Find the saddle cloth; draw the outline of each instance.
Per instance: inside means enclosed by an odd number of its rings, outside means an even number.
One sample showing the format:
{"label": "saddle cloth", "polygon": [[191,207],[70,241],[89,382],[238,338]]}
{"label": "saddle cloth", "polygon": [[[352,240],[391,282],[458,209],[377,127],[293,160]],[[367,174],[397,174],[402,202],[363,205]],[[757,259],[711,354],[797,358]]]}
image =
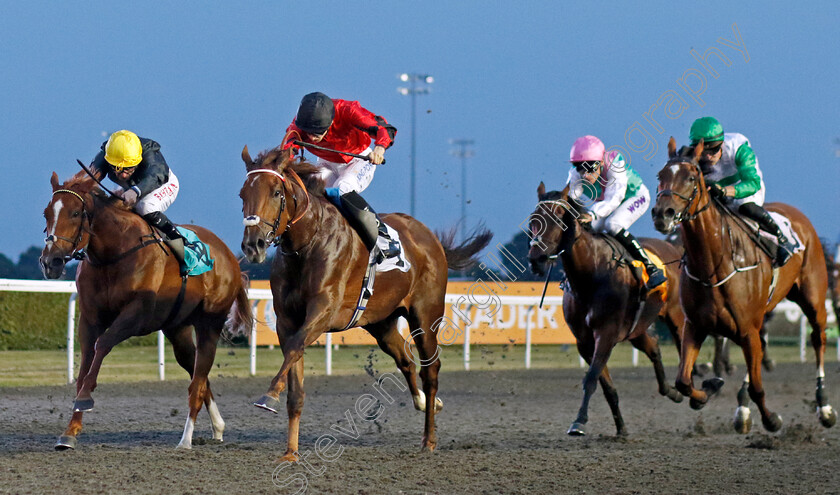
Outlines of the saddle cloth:
{"label": "saddle cloth", "polygon": [[209,249],[207,245],[199,239],[197,235],[192,231],[180,226],[177,226],[178,231],[186,238],[184,249],[184,260],[187,270],[187,276],[195,276],[206,272],[212,269],[214,265],[214,259],[210,257]]}
{"label": "saddle cloth", "polygon": [[[655,266],[661,270],[663,274],[666,274],[665,265],[662,261],[656,254],[645,248],[645,252]],[[641,283],[646,285],[650,277],[642,262],[634,259],[631,262],[633,266],[641,271],[642,277]],[[659,293],[663,302],[665,302],[667,298],[668,286],[669,282],[667,279],[664,283],[656,287],[653,291],[655,293]]]}
{"label": "saddle cloth", "polygon": [[[385,224],[389,234],[393,241],[397,242],[400,246],[400,253],[397,257],[387,258],[375,267],[377,273],[398,269],[402,272],[408,272],[411,266],[405,255],[405,251],[399,237],[399,233],[389,225]],[[377,247],[381,250],[388,249],[388,241],[380,236],[377,239]],[[371,252],[369,263],[373,262],[374,252]]]}
{"label": "saddle cloth", "polygon": [[[806,248],[792,227],[790,220],[786,217],[776,212],[767,211],[785,235],[795,247],[792,254],[802,251]],[[774,245],[778,246],[778,239],[777,237],[758,228],[758,224],[750,219],[745,218],[753,230],[758,230],[761,236],[766,239],[771,241]]]}

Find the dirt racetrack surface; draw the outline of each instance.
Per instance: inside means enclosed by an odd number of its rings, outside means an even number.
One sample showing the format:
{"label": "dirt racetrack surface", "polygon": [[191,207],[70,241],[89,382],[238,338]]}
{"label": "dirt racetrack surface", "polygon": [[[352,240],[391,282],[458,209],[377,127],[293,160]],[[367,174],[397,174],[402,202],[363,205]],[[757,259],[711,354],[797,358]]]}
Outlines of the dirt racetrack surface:
{"label": "dirt racetrack surface", "polygon": [[[443,371],[440,381],[444,409],[438,416],[439,449],[431,455],[419,452],[424,417],[414,409],[407,391],[396,394],[394,404],[382,401],[382,412],[376,421],[361,421],[354,408],[358,397],[373,392],[371,376],[308,377],[306,402],[301,425],[301,451],[309,466],[276,464],[285,447],[286,415],[274,415],[249,405],[267,388],[268,379],[216,378],[212,383],[226,426],[224,444],[212,443],[207,412],[200,412],[193,451],[176,450],[186,416],[186,381],[101,386],[95,391],[96,408],[85,416],[85,426],[76,451],[56,452],[52,447],[68,421],[74,393],[74,386],[0,389],[0,491],[11,493],[73,493],[259,494],[296,493],[306,484],[306,493],[728,493],[840,493],[840,425],[828,430],[819,425],[814,409],[814,368],[812,364],[782,364],[764,380],[770,408],[783,416],[782,431],[769,435],[762,429],[756,407],[752,404],[753,430],[749,435],[736,435],[731,426],[740,376],[730,378],[720,394],[700,412],[658,396],[651,367],[612,370],[630,437],[617,439],[611,415],[600,391],[592,398],[587,437],[570,437],[565,434],[579,407],[583,369],[500,371]],[[827,382],[832,406],[840,406],[840,375],[837,362],[827,364]],[[324,453],[339,457],[329,462],[314,454],[316,439],[329,433],[338,441]],[[345,414],[354,418],[357,439],[337,432],[353,430]],[[676,373],[673,367],[666,369],[670,381]]]}

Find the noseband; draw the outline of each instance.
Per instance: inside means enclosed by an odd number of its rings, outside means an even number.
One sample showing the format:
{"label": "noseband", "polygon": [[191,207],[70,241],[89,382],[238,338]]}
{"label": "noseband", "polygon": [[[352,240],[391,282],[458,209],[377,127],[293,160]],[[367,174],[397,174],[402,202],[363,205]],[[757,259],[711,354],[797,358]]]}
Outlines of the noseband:
{"label": "noseband", "polygon": [[85,199],[81,195],[74,191],[67,189],[59,189],[53,192],[53,196],[60,193],[66,193],[71,194],[79,199],[82,204],[82,217],[74,240],[69,238],[52,234],[48,235],[45,239],[45,244],[58,240],[62,240],[68,243],[72,246],[71,254],[65,257],[65,261],[68,261],[72,259],[82,259],[85,255],[81,253],[83,248],[78,247],[78,245],[81,241],[83,236],[83,225],[86,218],[90,224],[90,215],[87,208]]}

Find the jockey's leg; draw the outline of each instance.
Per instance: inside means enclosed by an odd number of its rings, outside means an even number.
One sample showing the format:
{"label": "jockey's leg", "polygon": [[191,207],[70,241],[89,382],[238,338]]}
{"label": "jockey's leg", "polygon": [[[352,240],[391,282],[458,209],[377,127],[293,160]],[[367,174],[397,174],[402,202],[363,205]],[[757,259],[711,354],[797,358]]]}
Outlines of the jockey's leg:
{"label": "jockey's leg", "polygon": [[785,235],[767,211],[761,206],[752,202],[747,202],[739,205],[738,212],[758,222],[761,229],[777,237],[780,249],[778,251],[776,262],[778,266],[784,265],[791,257],[794,249],[794,245],[790,241]]}
{"label": "jockey's leg", "polygon": [[363,198],[356,191],[351,191],[341,195],[341,203],[354,227],[359,233],[365,246],[371,251],[376,248],[376,242],[378,235],[388,240],[388,248],[382,251],[382,255],[386,258],[397,256],[400,253],[399,244],[392,240],[389,235],[386,227],[377,214]]}
{"label": "jockey's leg", "polygon": [[614,210],[606,219],[604,223],[604,230],[615,237],[627,250],[634,259],[641,261],[644,265],[649,277],[646,288],[650,290],[660,285],[666,281],[664,273],[653,263],[637,240],[627,229],[644,214],[650,204],[650,193],[643,184],[634,196],[629,197]]}
{"label": "jockey's leg", "polygon": [[184,260],[184,244],[186,240],[163,212],[174,202],[179,190],[179,183],[175,174],[170,171],[168,182],[143,196],[135,207],[135,211],[139,214],[152,226],[160,230],[166,237],[165,242],[171,249],[179,264],[181,275],[185,275],[186,271]]}
{"label": "jockey's leg", "polygon": [[179,264],[181,275],[185,274],[184,252],[186,240],[164,213],[159,211],[155,211],[142,216],[150,225],[159,229],[166,237],[165,242],[170,248],[177,260]]}

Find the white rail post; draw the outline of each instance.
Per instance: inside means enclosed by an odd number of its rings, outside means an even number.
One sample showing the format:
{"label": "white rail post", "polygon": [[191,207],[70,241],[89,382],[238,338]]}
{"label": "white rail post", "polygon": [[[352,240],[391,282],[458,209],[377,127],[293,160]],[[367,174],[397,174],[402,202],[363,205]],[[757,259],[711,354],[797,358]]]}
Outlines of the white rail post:
{"label": "white rail post", "polygon": [[464,339],[464,366],[465,370],[470,370],[470,326],[468,323],[465,328]]}
{"label": "white rail post", "polygon": [[807,327],[806,329],[807,320],[803,313],[803,315],[800,319],[800,361],[804,363],[806,360],[805,347],[806,349],[806,339]]}
{"label": "white rail post", "polygon": [[158,334],[157,344],[158,350],[159,379],[159,380],[164,382],[165,378],[165,343],[164,336],[163,332],[159,329]]}
{"label": "white rail post", "polygon": [[250,366],[249,370],[250,376],[256,376],[256,361],[257,339],[257,322],[255,317],[252,327],[250,335],[250,356],[249,358],[250,362]]}
{"label": "white rail post", "polygon": [[531,316],[534,309],[533,305],[528,307],[526,314],[526,332],[525,365],[526,369],[530,369],[531,365],[531,349],[532,331],[532,327]]}
{"label": "white rail post", "polygon": [[632,350],[632,365],[637,368],[639,361],[639,350],[634,347]]}
{"label": "white rail post", "polygon": [[326,375],[332,375],[332,334],[327,332],[325,343],[325,361]]}
{"label": "white rail post", "polygon": [[67,320],[67,383],[71,385],[74,381],[74,344],[75,308],[75,302],[77,297],[77,293],[72,293],[69,299],[69,303]]}

